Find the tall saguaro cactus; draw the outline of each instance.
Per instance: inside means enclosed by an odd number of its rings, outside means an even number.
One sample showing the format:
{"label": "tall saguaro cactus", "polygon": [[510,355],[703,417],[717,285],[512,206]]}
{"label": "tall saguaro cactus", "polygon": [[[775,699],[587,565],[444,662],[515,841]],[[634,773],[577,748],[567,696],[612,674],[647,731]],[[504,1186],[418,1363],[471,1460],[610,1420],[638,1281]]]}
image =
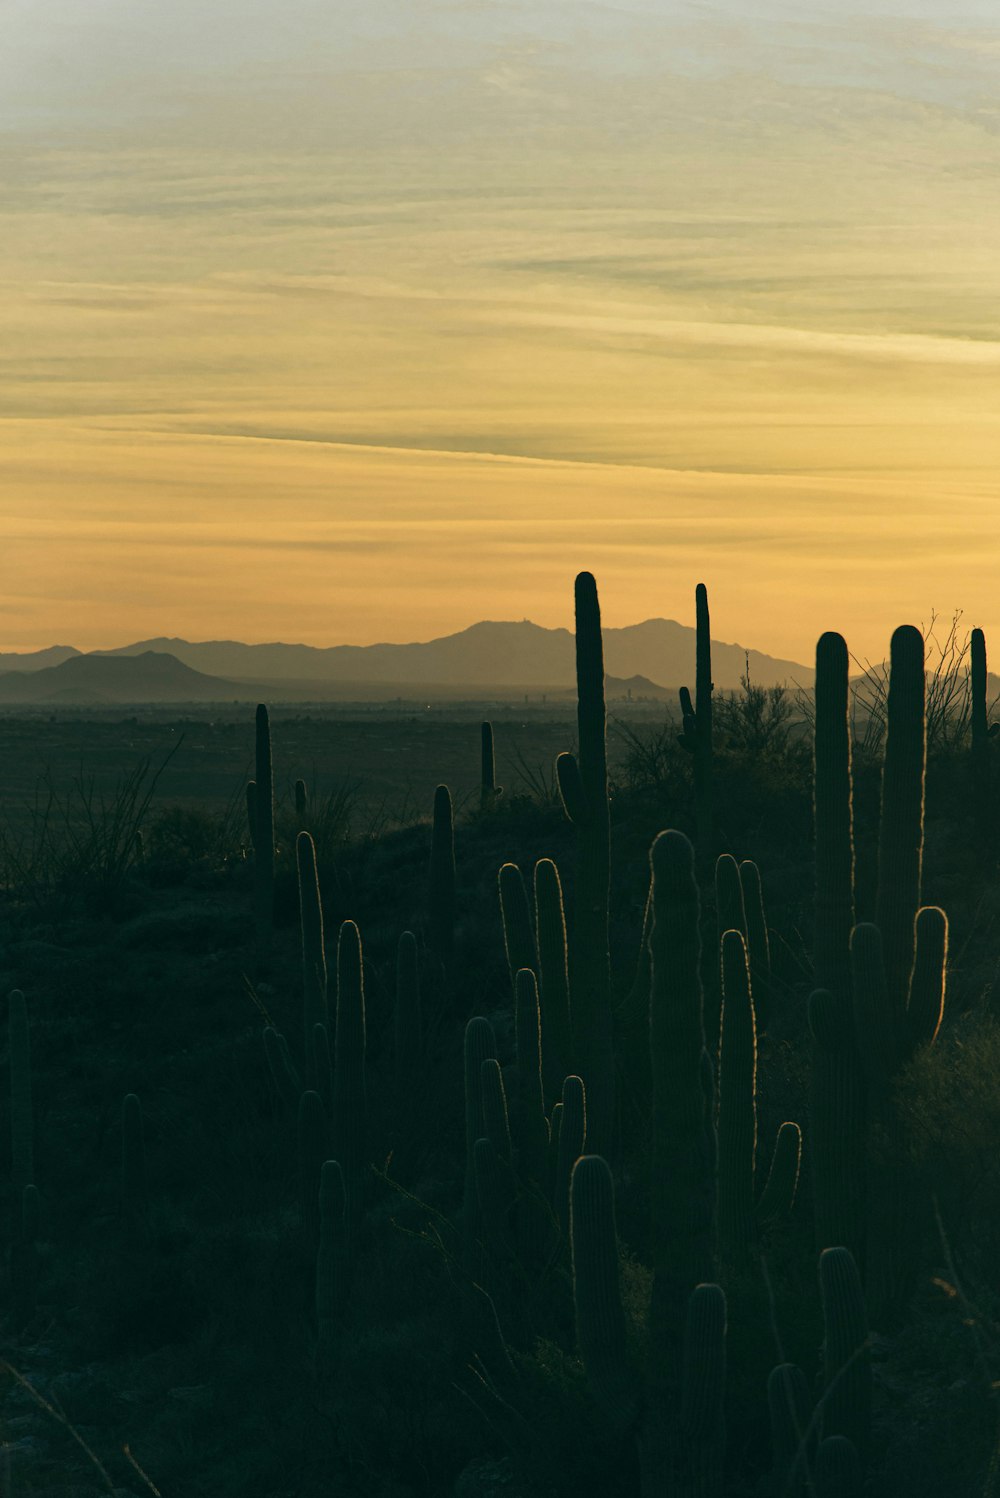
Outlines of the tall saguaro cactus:
{"label": "tall saguaro cactus", "polygon": [[808,1013],[813,1045],[809,1143],[812,1158],[814,1215],[817,1248],[848,1245],[860,1265],[864,1262],[866,1088],[854,1032],[850,948],[855,909],[851,745],[849,721],[849,656],[845,640],[836,632],[826,632],[817,643],[816,657],[814,772],[815,864],[815,976],[818,989],[810,996]]}
{"label": "tall saguaro cactus", "polygon": [[696,688],[694,705],[687,687],[680,690],[682,725],[681,744],[691,753],[693,761],[696,814],[696,840],[699,862],[703,869],[708,868],[712,851],[713,829],[712,767],[713,753],[712,720],[713,716],[710,617],[706,584],[699,583],[696,588]]}
{"label": "tall saguaro cactus", "polygon": [[588,1102],[588,1132],[593,1151],[606,1154],[611,1152],[614,1112],[614,1083],[609,936],[610,826],[608,790],[603,650],[597,584],[591,573],[582,571],[576,578],[575,593],[579,757],[564,752],[555,763],[565,811],[576,829],[577,855],[570,974],[575,1069],[584,1081]]}
{"label": "tall saguaro cactus", "polygon": [[882,934],[889,999],[895,1013],[900,1016],[905,1009],[915,947],[914,922],[921,900],[925,761],[926,757],[924,643],[920,630],[910,624],[895,629],[891,641],[885,758],[883,768],[876,910],[876,922]]}
{"label": "tall saguaro cactus", "polygon": [[655,1356],[655,1405],[665,1421],[663,1439],[669,1449],[675,1429],[687,1301],[696,1285],[716,1278],[716,1152],[713,1068],[705,1046],[701,973],[700,906],[692,844],[682,833],[672,830],[660,833],[651,848],[652,923],[649,940],[651,971],[649,1038],[652,1079],[652,1145],[650,1200],[654,1272],[650,1327]]}
{"label": "tall saguaro cactus", "polygon": [[720,1253],[727,1265],[741,1265],[747,1260],[757,1235],[754,1197],[756,1137],[756,1039],[754,1014],[746,949],[741,932],[729,929],[722,938],[723,1003],[719,1071],[718,1166],[718,1213]]}
{"label": "tall saguaro cactus", "polygon": [[970,640],[970,712],[972,768],[976,816],[983,822],[987,835],[991,828],[990,815],[992,807],[989,739],[998,732],[998,725],[988,724],[987,689],[988,679],[985,635],[981,628],[973,628]]}
{"label": "tall saguaro cactus", "polygon": [[316,1088],[318,1073],[315,1051],[315,1025],[328,1025],[327,996],[327,971],[324,942],[322,905],[313,839],[308,832],[299,832],[296,841],[296,855],[300,910],[303,984],[304,1056],[306,1088]]}

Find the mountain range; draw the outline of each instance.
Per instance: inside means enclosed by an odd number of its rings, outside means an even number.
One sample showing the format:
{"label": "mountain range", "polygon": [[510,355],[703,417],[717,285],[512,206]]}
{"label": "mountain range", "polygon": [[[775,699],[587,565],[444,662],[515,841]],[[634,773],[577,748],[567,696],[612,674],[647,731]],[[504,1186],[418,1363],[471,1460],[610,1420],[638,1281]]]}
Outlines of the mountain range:
{"label": "mountain range", "polygon": [[[571,692],[575,679],[575,644],[570,630],[544,628],[525,620],[518,622],[483,621],[457,633],[426,642],[323,647],[284,643],[248,644],[237,641],[192,642],[167,636],[85,654],[68,645],[34,652],[0,654],[0,702],[73,703],[264,700],[379,699],[413,695],[506,696],[526,691]],[[674,621],[655,618],[636,625],[603,630],[609,695],[660,696],[694,680],[695,630]],[[718,690],[736,690],[748,666],[754,683],[811,685],[814,671],[803,664],[777,659],[737,644],[713,641],[713,676]]]}

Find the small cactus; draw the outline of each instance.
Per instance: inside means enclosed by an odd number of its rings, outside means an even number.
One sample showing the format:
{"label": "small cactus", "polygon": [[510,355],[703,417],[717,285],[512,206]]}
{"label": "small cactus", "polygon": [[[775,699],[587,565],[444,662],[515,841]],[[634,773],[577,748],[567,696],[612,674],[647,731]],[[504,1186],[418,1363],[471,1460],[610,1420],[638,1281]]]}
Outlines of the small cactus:
{"label": "small cactus", "polygon": [[578,1342],[590,1388],[612,1427],[623,1432],[633,1424],[637,1415],[638,1390],[628,1356],[625,1316],[621,1296],[613,1184],[609,1167],[602,1157],[586,1154],[577,1161],[571,1177],[571,1245]]}
{"label": "small cactus", "polygon": [[481,724],[481,761],[480,806],[481,811],[487,811],[493,807],[502,794],[502,787],[496,786],[495,771],[495,757],[493,724],[484,720]]}
{"label": "small cactus", "polygon": [[307,788],[304,779],[297,778],[294,785],[295,824],[297,833],[307,829],[309,800]]}
{"label": "small cactus", "polygon": [[822,1434],[824,1438],[834,1435],[847,1437],[862,1456],[867,1451],[871,1419],[871,1377],[868,1324],[862,1283],[853,1257],[844,1246],[825,1249],[819,1258],[819,1275],[825,1327],[822,1414]]}

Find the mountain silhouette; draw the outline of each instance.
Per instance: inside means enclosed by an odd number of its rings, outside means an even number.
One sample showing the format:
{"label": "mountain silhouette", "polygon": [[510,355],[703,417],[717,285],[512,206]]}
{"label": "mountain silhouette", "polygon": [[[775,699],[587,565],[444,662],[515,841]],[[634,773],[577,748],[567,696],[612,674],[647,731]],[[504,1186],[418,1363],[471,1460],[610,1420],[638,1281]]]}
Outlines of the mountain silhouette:
{"label": "mountain silhouette", "polygon": [[35,671],[59,664],[65,660],[82,653],[71,646],[54,645],[37,651],[21,653],[15,652],[0,652],[0,673],[12,671]]}
{"label": "mountain silhouette", "polygon": [[8,671],[0,675],[0,704],[103,705],[208,701],[230,701],[247,696],[246,688],[197,672],[170,654],[147,651],[135,656],[105,657],[77,654],[55,665],[32,671]]}
{"label": "mountain silhouette", "polygon": [[[571,630],[549,629],[524,621],[482,621],[456,633],[425,642],[322,647],[277,642],[251,645],[236,641],[190,642],[172,637],[147,640],[93,655],[104,657],[138,656],[148,652],[168,653],[195,670],[232,681],[282,682],[304,687],[308,681],[421,689],[431,686],[465,687],[488,693],[495,688],[537,688],[558,690],[575,682],[575,645]],[[665,688],[694,683],[695,629],[672,620],[652,619],[636,625],[604,629],[605,662],[608,673],[625,681],[637,675]],[[812,667],[749,650],[750,680],[764,686],[780,683],[811,685],[814,674]],[[718,690],[737,690],[747,666],[747,653],[742,645],[713,641],[713,677]]]}

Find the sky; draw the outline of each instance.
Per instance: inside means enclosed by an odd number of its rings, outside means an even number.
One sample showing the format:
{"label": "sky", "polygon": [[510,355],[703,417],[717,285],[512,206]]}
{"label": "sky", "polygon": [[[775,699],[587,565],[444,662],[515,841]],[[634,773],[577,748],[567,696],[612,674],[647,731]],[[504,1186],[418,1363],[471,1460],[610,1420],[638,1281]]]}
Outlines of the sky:
{"label": "sky", "polygon": [[341,0],[0,0],[0,650],[109,647],[159,635],[333,644],[434,638],[486,617],[571,626],[574,573],[593,570],[609,626],[661,615],[693,624],[695,583],[708,583],[715,637],[807,662],[823,629],[840,629],[858,657],[882,658],[893,626],[955,612],[1000,642],[1000,20],[996,0],[802,0],[617,0]]}

